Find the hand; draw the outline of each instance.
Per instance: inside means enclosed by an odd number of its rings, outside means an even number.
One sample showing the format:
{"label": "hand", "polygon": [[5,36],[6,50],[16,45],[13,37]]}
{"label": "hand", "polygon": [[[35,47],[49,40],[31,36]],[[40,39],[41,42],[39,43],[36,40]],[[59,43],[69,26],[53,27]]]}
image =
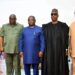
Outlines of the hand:
{"label": "hand", "polygon": [[42,58],[43,56],[43,52],[41,50],[39,53],[39,57]]}
{"label": "hand", "polygon": [[23,52],[20,52],[19,56],[22,57],[23,57]]}
{"label": "hand", "polygon": [[3,47],[0,47],[0,54],[1,54],[5,53],[3,51]]}
{"label": "hand", "polygon": [[71,50],[69,48],[68,52],[68,56],[71,56]]}
{"label": "hand", "polygon": [[68,49],[66,49],[66,56],[68,56]]}
{"label": "hand", "polygon": [[0,50],[0,52],[3,52],[3,47],[1,47]]}

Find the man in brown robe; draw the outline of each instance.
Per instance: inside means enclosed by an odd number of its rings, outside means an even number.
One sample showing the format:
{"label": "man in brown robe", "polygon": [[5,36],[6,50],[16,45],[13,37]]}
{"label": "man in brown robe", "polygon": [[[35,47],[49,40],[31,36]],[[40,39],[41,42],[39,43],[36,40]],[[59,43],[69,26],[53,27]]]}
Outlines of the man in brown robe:
{"label": "man in brown robe", "polygon": [[73,67],[72,65],[73,70],[72,74],[73,72],[73,75],[75,75],[75,22],[73,22],[70,26],[70,44],[69,51],[71,55],[72,59]]}

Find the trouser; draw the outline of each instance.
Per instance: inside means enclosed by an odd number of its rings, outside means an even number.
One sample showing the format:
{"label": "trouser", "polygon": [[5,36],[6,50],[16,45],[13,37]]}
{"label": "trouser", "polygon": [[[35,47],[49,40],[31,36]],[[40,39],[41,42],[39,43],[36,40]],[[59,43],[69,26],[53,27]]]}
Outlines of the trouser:
{"label": "trouser", "polygon": [[[31,68],[31,64],[24,64],[25,75],[31,75],[30,68]],[[33,75],[39,75],[38,64],[32,64],[33,71]]]}
{"label": "trouser", "polygon": [[15,71],[15,75],[21,75],[20,66],[20,61],[19,54],[18,53],[12,54],[7,53],[6,56],[6,63],[7,75],[14,75],[14,73]]}

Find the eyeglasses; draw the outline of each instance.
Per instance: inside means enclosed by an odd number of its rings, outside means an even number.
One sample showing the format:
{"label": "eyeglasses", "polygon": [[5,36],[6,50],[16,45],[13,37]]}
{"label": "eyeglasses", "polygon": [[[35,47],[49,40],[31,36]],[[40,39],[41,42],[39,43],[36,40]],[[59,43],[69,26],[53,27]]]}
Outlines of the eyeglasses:
{"label": "eyeglasses", "polygon": [[51,16],[55,15],[53,16],[55,16],[59,15],[56,13],[51,13]]}

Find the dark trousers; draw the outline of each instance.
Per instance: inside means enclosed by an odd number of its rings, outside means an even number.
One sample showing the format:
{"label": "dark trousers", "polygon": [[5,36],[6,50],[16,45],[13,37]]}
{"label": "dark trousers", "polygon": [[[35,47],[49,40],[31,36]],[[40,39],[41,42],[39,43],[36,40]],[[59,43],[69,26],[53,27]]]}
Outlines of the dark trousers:
{"label": "dark trousers", "polygon": [[39,75],[39,73],[38,64],[29,64],[24,64],[25,75],[31,75],[31,74],[30,70],[31,66],[32,65],[33,71],[33,75]]}

